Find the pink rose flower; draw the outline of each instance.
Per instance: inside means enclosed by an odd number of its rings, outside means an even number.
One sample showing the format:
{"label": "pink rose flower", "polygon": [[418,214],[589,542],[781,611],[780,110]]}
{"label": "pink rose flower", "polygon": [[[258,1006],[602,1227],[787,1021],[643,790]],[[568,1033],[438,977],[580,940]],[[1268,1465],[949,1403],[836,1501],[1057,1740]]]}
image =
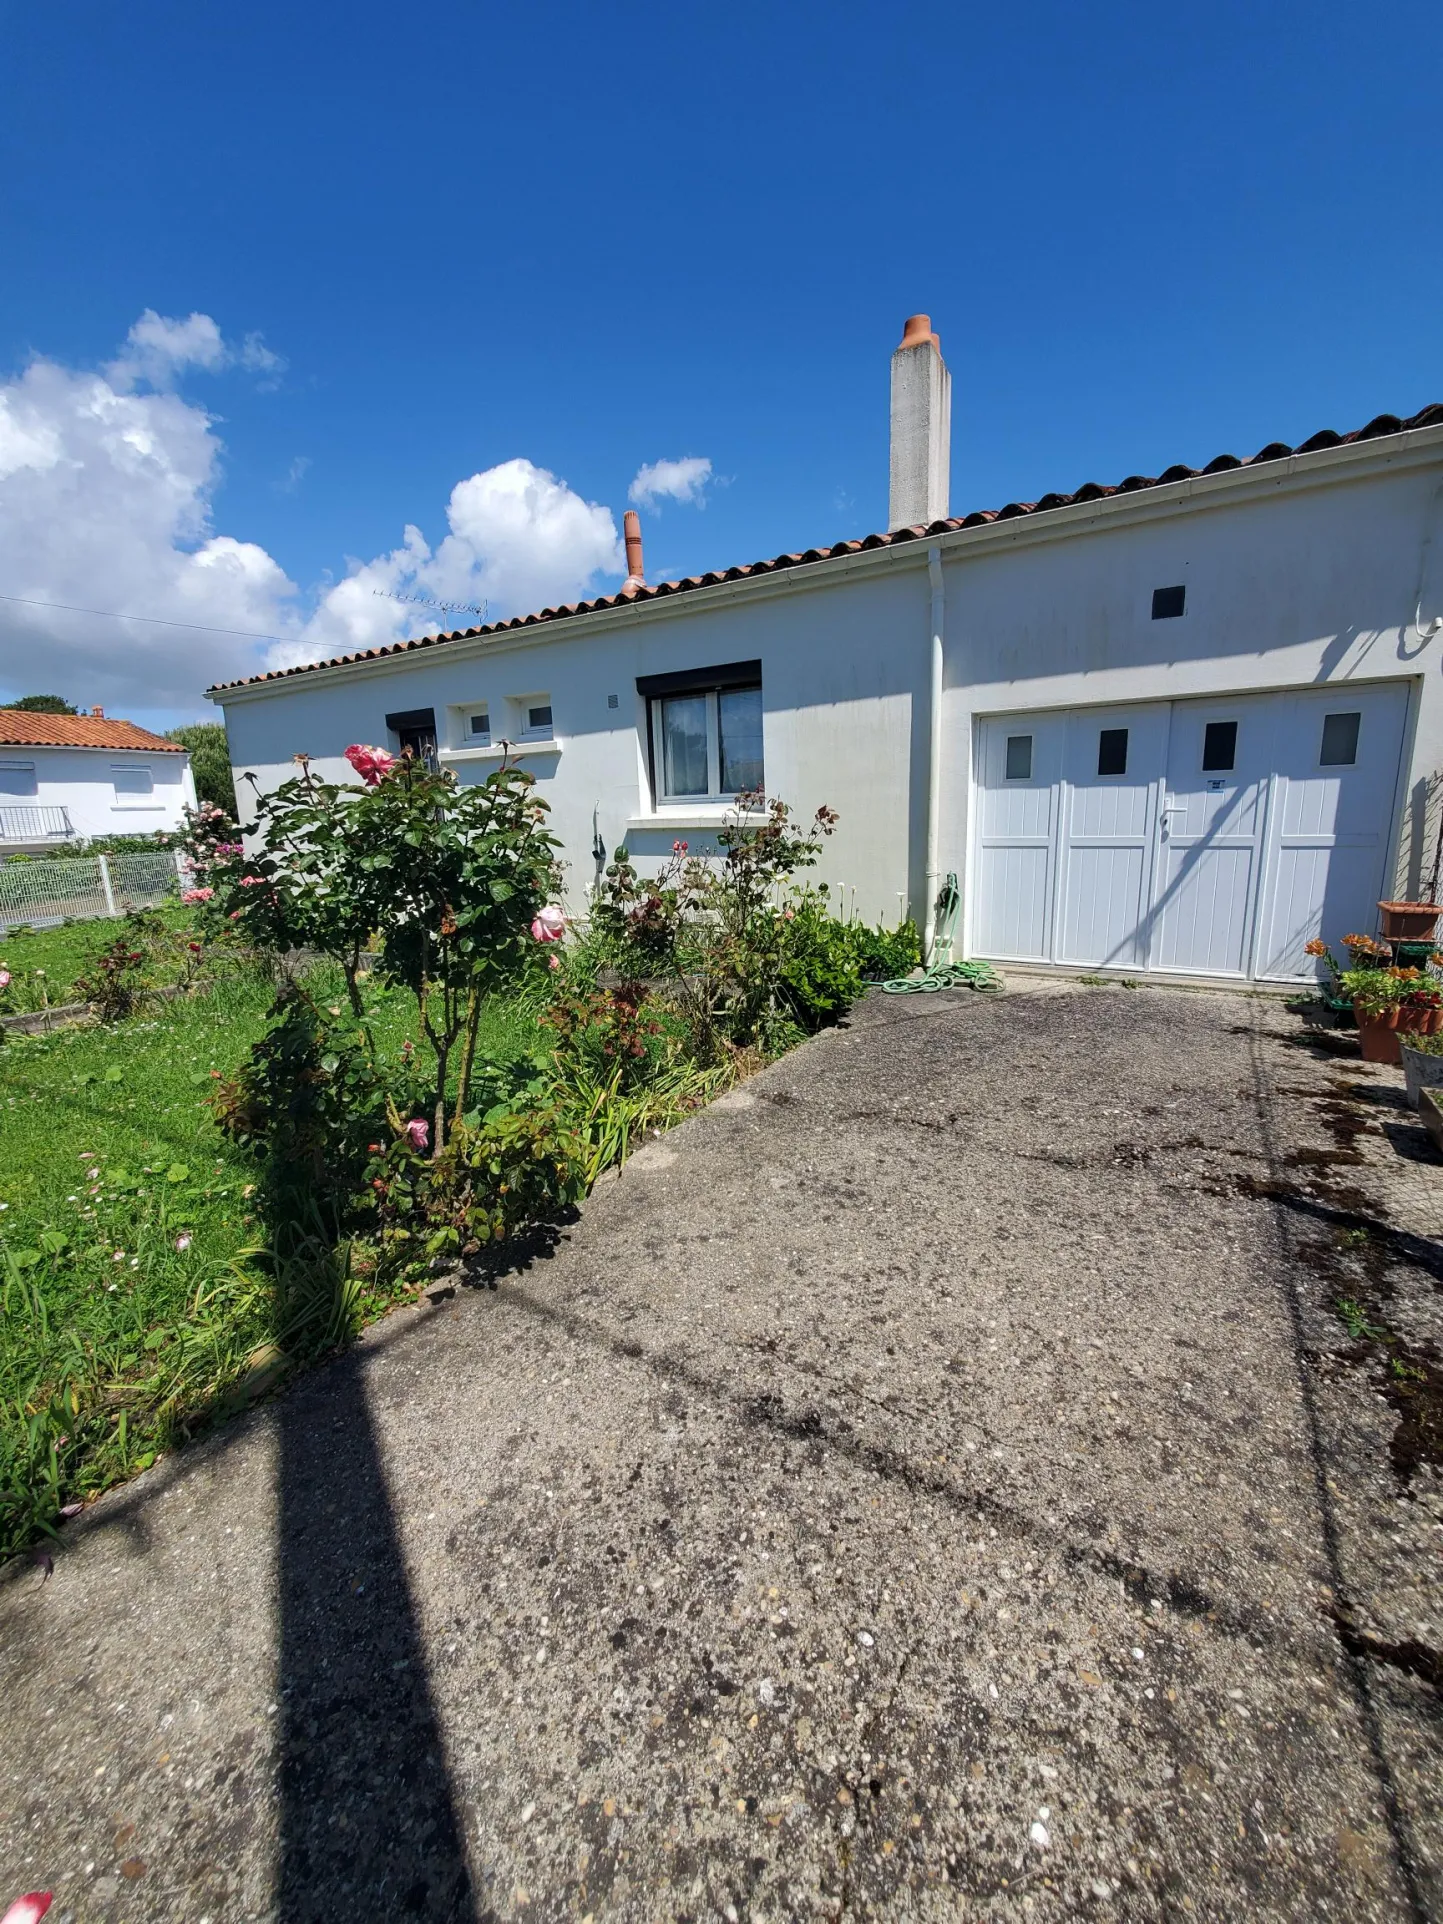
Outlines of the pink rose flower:
{"label": "pink rose flower", "polygon": [[676,840],[673,844],[673,853],[679,855],[687,853],[689,845],[686,841]]}
{"label": "pink rose flower", "polygon": [[0,969],[0,989],[4,989],[10,985],[12,978],[9,970]]}
{"label": "pink rose flower", "polygon": [[565,932],[565,918],[561,910],[554,906],[548,905],[541,910],[531,924],[531,934],[537,942],[549,942],[561,940]]}
{"label": "pink rose flower", "polygon": [[429,1147],[429,1125],[424,1119],[416,1118],[406,1124],[405,1133],[414,1149],[419,1152],[424,1151]]}
{"label": "pink rose flower", "polygon": [[53,1894],[49,1892],[33,1892],[18,1898],[6,1911],[0,1924],[36,1924],[43,1918],[53,1902]]}
{"label": "pink rose flower", "polygon": [[201,887],[182,892],[181,902],[188,905],[208,901],[213,898],[214,890],[209,887]]}
{"label": "pink rose flower", "polygon": [[384,749],[353,744],[345,749],[344,756],[365,784],[376,786],[395,766],[396,757]]}

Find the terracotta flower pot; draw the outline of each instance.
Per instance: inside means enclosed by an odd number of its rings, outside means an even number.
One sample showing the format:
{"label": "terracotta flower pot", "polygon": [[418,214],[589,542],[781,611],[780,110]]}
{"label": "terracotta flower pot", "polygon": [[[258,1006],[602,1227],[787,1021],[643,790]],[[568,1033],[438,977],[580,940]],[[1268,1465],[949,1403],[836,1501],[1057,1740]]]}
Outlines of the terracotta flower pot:
{"label": "terracotta flower pot", "polygon": [[1421,941],[1431,938],[1439,916],[1443,911],[1443,905],[1414,902],[1380,902],[1378,906],[1382,917],[1382,934],[1387,939]]}
{"label": "terracotta flower pot", "polygon": [[1400,1004],[1397,1010],[1396,1030],[1400,1033],[1418,1033],[1423,1031],[1426,1019],[1430,1011],[1425,1007]]}
{"label": "terracotta flower pot", "polygon": [[1354,1006],[1363,1060],[1398,1065],[1401,1059],[1397,1030],[1400,1012],[1396,1006],[1366,1014],[1356,1001]]}

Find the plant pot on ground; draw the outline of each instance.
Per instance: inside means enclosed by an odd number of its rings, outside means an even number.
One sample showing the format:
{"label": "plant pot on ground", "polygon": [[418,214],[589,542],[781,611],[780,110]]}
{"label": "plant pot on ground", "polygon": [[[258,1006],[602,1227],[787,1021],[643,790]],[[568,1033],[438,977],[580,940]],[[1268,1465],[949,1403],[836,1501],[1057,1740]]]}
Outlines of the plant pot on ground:
{"label": "plant pot on ground", "polygon": [[1409,1102],[1414,1109],[1421,1109],[1420,1095],[1424,1088],[1443,1089],[1443,1035],[1434,1032],[1400,1037],[1400,1051]]}
{"label": "plant pot on ground", "polygon": [[1396,1005],[1389,1007],[1367,1007],[1360,997],[1353,1003],[1363,1060],[1397,1066],[1401,1060],[1397,1030],[1399,1011]]}
{"label": "plant pot on ground", "polygon": [[1422,941],[1428,939],[1433,933],[1443,906],[1435,903],[1400,901],[1380,901],[1378,905],[1382,921],[1382,935],[1389,940]]}

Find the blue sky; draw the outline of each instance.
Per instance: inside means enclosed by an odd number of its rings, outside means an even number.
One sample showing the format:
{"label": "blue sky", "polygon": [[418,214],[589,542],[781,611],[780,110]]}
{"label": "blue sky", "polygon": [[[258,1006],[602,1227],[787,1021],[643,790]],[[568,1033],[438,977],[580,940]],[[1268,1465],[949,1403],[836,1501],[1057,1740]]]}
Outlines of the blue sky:
{"label": "blue sky", "polygon": [[[0,401],[10,397],[11,464],[0,419],[0,593],[277,633],[291,658],[430,624],[388,593],[487,598],[496,614],[539,584],[617,586],[610,536],[641,466],[689,456],[712,464],[700,503],[664,499],[643,513],[648,573],[656,579],[867,532],[886,523],[887,360],[909,312],[930,312],[954,376],[953,512],[1289,440],[1440,400],[1443,166],[1430,112],[1443,57],[1443,14],[1435,5],[1109,5],[907,11],[850,5],[582,6],[254,4],[79,4],[0,9]],[[156,721],[208,713],[206,681],[257,666],[268,644],[37,610],[0,602],[0,688],[12,696],[37,684]],[[100,434],[93,384],[102,368],[120,441]],[[354,562],[377,565],[343,598],[321,599]],[[128,334],[146,313],[203,330]],[[567,489],[537,497],[532,469]],[[399,557],[408,523],[426,544]]]}

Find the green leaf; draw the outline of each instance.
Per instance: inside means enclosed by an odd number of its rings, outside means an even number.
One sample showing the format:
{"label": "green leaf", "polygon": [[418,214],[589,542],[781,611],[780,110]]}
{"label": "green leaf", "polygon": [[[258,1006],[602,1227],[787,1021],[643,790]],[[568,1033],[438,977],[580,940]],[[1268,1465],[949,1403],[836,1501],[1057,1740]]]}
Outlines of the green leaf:
{"label": "green leaf", "polygon": [[181,1183],[189,1179],[190,1171],[187,1165],[178,1162],[171,1164],[166,1173],[166,1180],[173,1184]]}
{"label": "green leaf", "polygon": [[64,1233],[52,1228],[43,1229],[39,1239],[43,1249],[51,1254],[58,1254],[68,1246],[68,1239]]}
{"label": "green leaf", "polygon": [[11,1253],[11,1261],[16,1268],[24,1270],[33,1267],[42,1260],[42,1252],[35,1249],[21,1249]]}
{"label": "green leaf", "polygon": [[118,1083],[123,1080],[123,1071],[119,1065],[112,1065],[104,1071],[104,1080],[108,1083]]}

